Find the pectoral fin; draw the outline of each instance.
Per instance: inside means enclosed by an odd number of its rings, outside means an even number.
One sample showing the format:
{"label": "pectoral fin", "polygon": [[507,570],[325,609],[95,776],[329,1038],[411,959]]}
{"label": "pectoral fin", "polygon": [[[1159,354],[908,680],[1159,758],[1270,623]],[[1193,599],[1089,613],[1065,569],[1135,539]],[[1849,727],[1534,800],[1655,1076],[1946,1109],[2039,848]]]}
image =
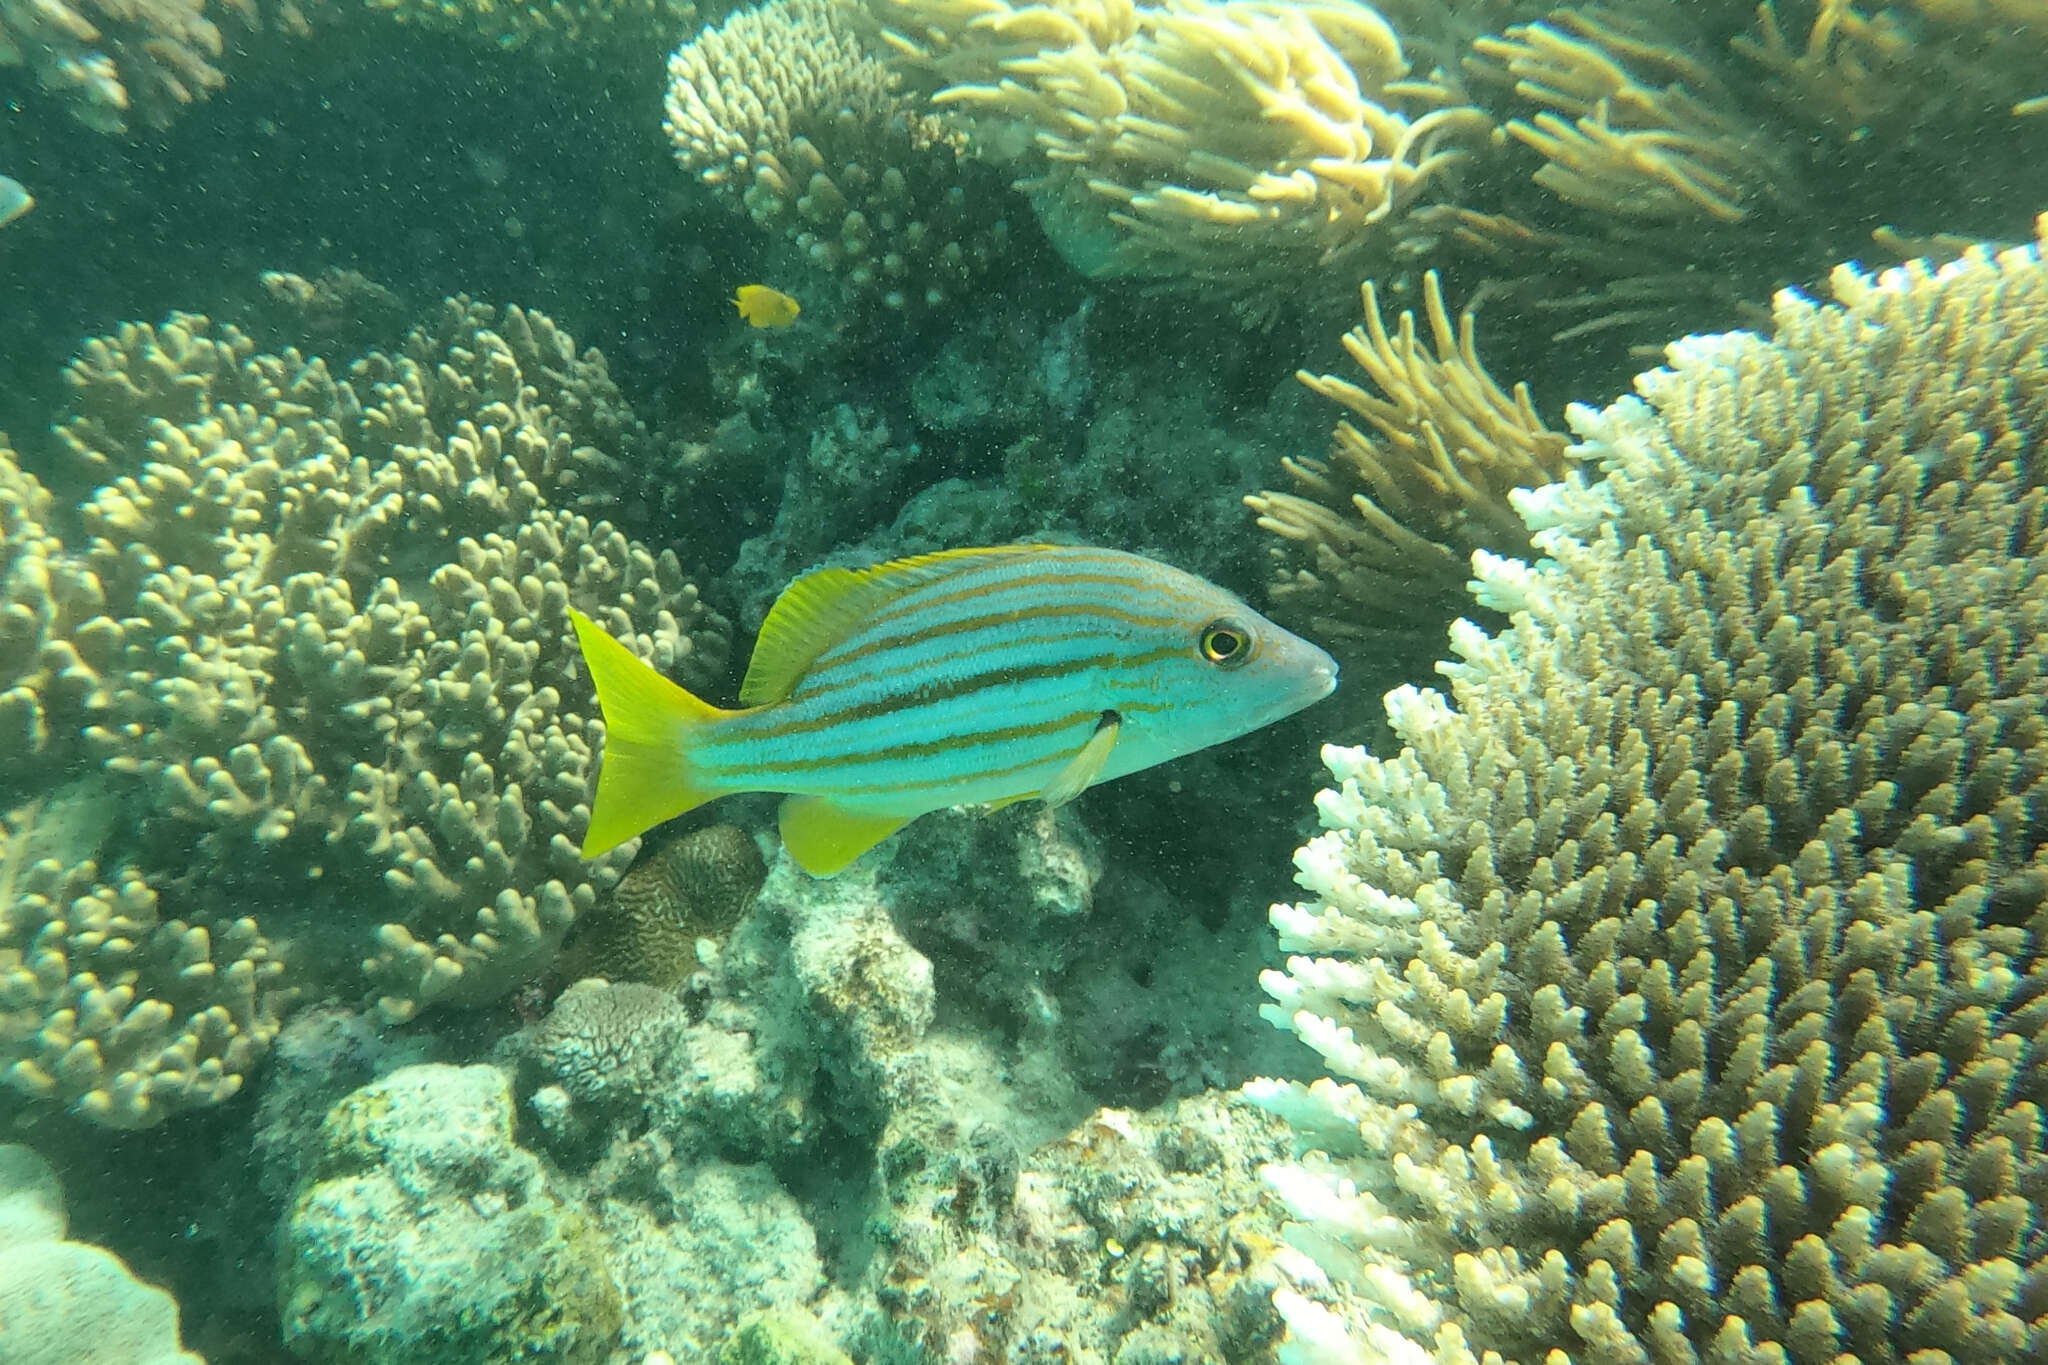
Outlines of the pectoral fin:
{"label": "pectoral fin", "polygon": [[834,876],[874,846],[901,828],[911,817],[850,810],[824,797],[792,796],[784,800],[779,809],[779,826],[784,845],[798,865],[813,877],[828,878]]}
{"label": "pectoral fin", "polygon": [[1100,716],[1095,730],[1089,739],[1060,772],[1039,794],[1048,807],[1056,807],[1071,801],[1098,779],[1104,768],[1120,732],[1121,718],[1115,710],[1105,710]]}

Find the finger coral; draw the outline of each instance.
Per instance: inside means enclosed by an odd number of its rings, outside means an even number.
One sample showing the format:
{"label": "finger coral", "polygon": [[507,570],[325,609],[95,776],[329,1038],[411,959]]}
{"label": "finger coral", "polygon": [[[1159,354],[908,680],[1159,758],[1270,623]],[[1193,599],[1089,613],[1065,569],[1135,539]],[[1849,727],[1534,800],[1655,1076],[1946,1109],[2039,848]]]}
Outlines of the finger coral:
{"label": "finger coral", "polygon": [[109,700],[103,675],[111,666],[117,634],[103,621],[104,593],[92,573],[65,553],[61,538],[49,528],[52,497],[0,437],[0,798],[29,795],[38,772],[48,774],[71,748],[70,737],[103,712]]}
{"label": "finger coral", "polygon": [[[397,352],[367,354],[340,376],[297,350],[261,355],[242,333],[187,314],[90,342],[68,371],[73,410],[53,429],[76,474],[99,484],[77,509],[71,544],[43,526],[50,500],[23,474],[0,479],[8,559],[4,621],[35,653],[1,695],[13,742],[52,772],[94,760],[135,814],[131,830],[91,857],[121,871],[108,891],[83,855],[30,864],[31,908],[5,922],[0,961],[15,961],[6,1051],[16,1084],[115,1122],[149,1122],[166,1108],[126,1097],[153,1084],[146,1056],[215,1099],[231,1090],[275,1026],[264,937],[290,937],[292,981],[357,990],[346,964],[362,961],[388,1018],[403,1019],[426,1003],[486,1003],[548,966],[572,922],[616,882],[632,850],[587,862],[578,854],[600,728],[569,629],[569,607],[585,610],[654,664],[704,686],[725,667],[726,626],[700,603],[671,552],[655,555],[592,512],[616,505],[612,474],[645,436],[603,370],[540,315],[452,301]],[[260,906],[261,927],[236,919],[207,933],[197,909],[235,903]],[[189,1018],[199,1044],[162,1043],[158,1034]],[[95,1072],[85,1044],[102,1035],[103,1065]]]}
{"label": "finger coral", "polygon": [[1599,331],[1641,336],[1706,325],[1753,324],[1746,302],[1785,282],[1815,279],[1846,252],[1962,227],[1979,236],[2017,236],[2042,193],[2034,147],[2048,46],[2048,14],[2033,0],[1918,0],[1889,4],[1852,0],[1637,1],[1627,6],[1591,3],[1556,7],[1471,41],[1459,65],[1475,100],[1499,117],[1534,185],[1519,189],[1503,179],[1429,214],[1448,249],[1474,251],[1496,273],[1489,285],[1553,316],[1560,339]]}
{"label": "finger coral", "polygon": [[369,8],[386,13],[397,23],[452,32],[471,37],[499,50],[531,50],[557,61],[578,55],[587,61],[601,45],[616,44],[644,51],[645,44],[673,42],[676,31],[691,27],[699,12],[695,0],[516,0],[512,4],[491,0],[368,0]]}
{"label": "finger coral", "polygon": [[[145,1127],[183,1109],[215,1103],[236,1094],[276,1033],[291,996],[283,966],[253,919],[214,912],[179,921],[162,916],[156,891],[136,868],[122,867],[104,879],[96,862],[77,851],[77,816],[46,820],[39,804],[0,838],[0,1080],[21,1097],[58,1102],[91,1121],[117,1128]],[[87,803],[83,821],[106,823],[106,802]]]}
{"label": "finger coral", "polygon": [[827,0],[766,0],[693,37],[670,57],[665,124],[682,165],[744,209],[757,225],[787,237],[810,264],[835,276],[851,302],[897,310],[934,306],[964,295],[967,286],[1001,257],[1010,238],[999,185],[964,157],[960,138],[898,90],[894,75],[866,51],[843,6]]}
{"label": "finger coral", "polygon": [[207,15],[202,0],[0,0],[0,67],[26,65],[44,88],[64,99],[78,120],[103,133],[124,131],[132,115],[159,126],[182,107],[211,94],[223,81],[214,63],[224,47],[219,29]]}
{"label": "finger coral", "polygon": [[1330,462],[1290,458],[1282,461],[1300,493],[1265,492],[1245,499],[1263,528],[1291,544],[1278,550],[1284,568],[1270,589],[1277,608],[1307,617],[1321,639],[1383,637],[1387,631],[1437,631],[1457,611],[1475,549],[1513,556],[1529,551],[1528,533],[1508,501],[1511,491],[1551,483],[1565,473],[1567,439],[1541,422],[1524,384],[1505,392],[1492,380],[1478,357],[1474,319],[1468,311],[1453,328],[1435,272],[1424,277],[1424,302],[1435,356],[1419,342],[1414,312],[1404,311],[1390,334],[1372,281],[1362,287],[1365,323],[1343,337],[1345,350],[1378,390],[1377,395],[1345,377],[1297,372],[1297,378],[1315,392],[1338,402],[1374,432],[1369,437],[1347,418],[1335,430]]}
{"label": "finger coral", "polygon": [[1344,261],[1398,243],[1401,215],[1492,126],[1445,87],[1414,77],[1396,30],[1369,4],[1254,0],[1163,0],[1159,3],[959,4],[949,0],[872,0],[903,60],[942,82],[936,101],[1015,124],[1033,141],[1043,160],[1025,182],[1052,237],[1083,272],[1201,281],[1208,287],[1245,294],[1269,287],[1302,268]]}
{"label": "finger coral", "polygon": [[1454,698],[1403,687],[1387,700],[1401,755],[1326,750],[1338,786],[1317,799],[1326,830],[1296,855],[1308,902],[1273,909],[1288,965],[1265,975],[1269,1018],[1309,1042],[1332,1073],[1312,1086],[1255,1083],[1253,1098],[1290,1116],[1312,1153],[1267,1175],[1299,1220],[1290,1235],[1331,1279],[1278,1297],[1302,1340],[1348,1341],[1368,1359],[1678,1365],[1709,1361],[1852,1365],[2016,1365],[2048,1355],[2048,1158],[2042,1112],[2048,1101],[2048,504],[2048,268],[2040,245],[1881,274],[1836,271],[1831,306],[1781,294],[1772,339],[1740,333],[1680,341],[1630,400],[1572,414],[1590,475],[1515,496],[1543,560],[1478,555],[1477,599],[1512,619],[1498,636],[1461,624],[1444,672]]}

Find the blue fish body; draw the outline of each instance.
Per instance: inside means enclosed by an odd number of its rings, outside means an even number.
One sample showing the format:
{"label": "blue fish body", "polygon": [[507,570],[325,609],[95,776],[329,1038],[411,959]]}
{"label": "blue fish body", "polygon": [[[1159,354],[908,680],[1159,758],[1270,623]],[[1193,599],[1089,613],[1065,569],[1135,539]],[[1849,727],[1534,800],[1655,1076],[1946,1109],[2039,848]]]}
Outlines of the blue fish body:
{"label": "blue fish body", "polygon": [[828,876],[910,819],[941,807],[1042,797],[1057,803],[1091,786],[1248,733],[1330,694],[1337,670],[1328,655],[1204,580],[1142,556],[1085,547],[1031,545],[945,552],[856,571],[824,570],[793,582],[765,621],[736,711],[711,707],[664,680],[583,617],[576,624],[607,721],[606,752],[584,848],[591,856],[705,800],[744,790],[788,793],[781,820],[785,843],[807,871]]}

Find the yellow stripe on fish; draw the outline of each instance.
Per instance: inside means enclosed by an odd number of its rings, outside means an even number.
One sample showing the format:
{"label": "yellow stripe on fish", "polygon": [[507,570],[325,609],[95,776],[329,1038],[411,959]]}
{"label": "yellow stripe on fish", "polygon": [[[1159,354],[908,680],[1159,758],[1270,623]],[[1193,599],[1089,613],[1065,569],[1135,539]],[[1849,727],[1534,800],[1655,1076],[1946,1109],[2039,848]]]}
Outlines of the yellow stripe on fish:
{"label": "yellow stripe on fish", "polygon": [[571,615],[608,729],[583,854],[592,857],[720,795],[757,791],[786,793],[779,820],[785,847],[813,876],[831,876],[914,817],[943,807],[1040,797],[1057,805],[1090,786],[1251,732],[1323,698],[1336,686],[1336,665],[1321,649],[1280,628],[1214,584],[1145,557],[1090,547],[1019,545],[947,551],[858,570],[824,569],[793,581],[767,614],[735,710],[713,707],[665,679],[579,612]]}

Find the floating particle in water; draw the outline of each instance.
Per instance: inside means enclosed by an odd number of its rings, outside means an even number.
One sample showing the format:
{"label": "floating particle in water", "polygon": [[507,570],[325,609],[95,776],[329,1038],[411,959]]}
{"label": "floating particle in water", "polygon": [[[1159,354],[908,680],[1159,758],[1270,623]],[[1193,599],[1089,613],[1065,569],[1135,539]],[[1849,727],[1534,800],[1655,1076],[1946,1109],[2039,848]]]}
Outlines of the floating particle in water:
{"label": "floating particle in water", "polygon": [[5,175],[0,175],[0,228],[20,218],[34,207],[35,200],[19,182]]}

